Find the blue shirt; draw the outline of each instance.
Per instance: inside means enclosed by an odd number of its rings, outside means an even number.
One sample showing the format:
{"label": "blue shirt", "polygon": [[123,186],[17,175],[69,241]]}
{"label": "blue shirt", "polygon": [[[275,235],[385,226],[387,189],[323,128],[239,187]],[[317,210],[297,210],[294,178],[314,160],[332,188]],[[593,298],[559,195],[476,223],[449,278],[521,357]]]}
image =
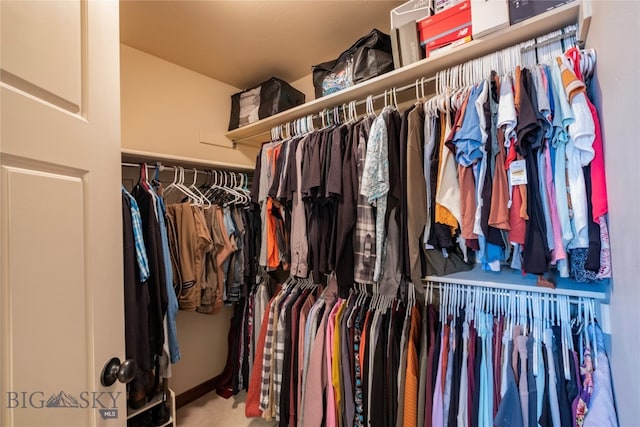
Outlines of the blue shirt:
{"label": "blue shirt", "polygon": [[150,272],[146,250],[143,237],[142,222],[138,205],[135,198],[122,186],[122,191],[128,198],[130,202],[130,209],[131,213],[135,246],[136,259],[138,267],[139,281],[142,282],[146,282],[150,276]]}
{"label": "blue shirt", "polygon": [[161,242],[163,253],[163,259],[165,267],[165,273],[168,302],[166,315],[167,321],[167,333],[169,341],[169,350],[171,363],[176,363],[181,359],[181,355],[177,335],[176,314],[179,307],[175,291],[173,288],[173,273],[169,249],[167,230],[165,222],[165,217],[166,213],[164,203],[161,196],[155,197],[161,236]]}

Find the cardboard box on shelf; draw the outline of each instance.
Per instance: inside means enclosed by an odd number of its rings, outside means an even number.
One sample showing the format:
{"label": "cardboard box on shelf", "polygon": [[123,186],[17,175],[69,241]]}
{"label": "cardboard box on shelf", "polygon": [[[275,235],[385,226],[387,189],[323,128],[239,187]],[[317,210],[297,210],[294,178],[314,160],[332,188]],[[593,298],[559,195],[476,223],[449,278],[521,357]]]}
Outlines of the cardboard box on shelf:
{"label": "cardboard box on shelf", "polygon": [[399,28],[410,22],[415,22],[423,18],[433,14],[433,9],[432,0],[411,0],[391,10],[391,28],[394,29]]}
{"label": "cardboard box on shelf", "polygon": [[471,0],[471,10],[473,30],[473,38],[477,39],[493,32],[509,26],[509,12],[508,5],[506,0]]}
{"label": "cardboard box on shelf", "polygon": [[420,32],[420,43],[425,49],[426,57],[434,49],[439,48],[456,41],[471,36],[472,30],[471,1],[465,0],[442,12],[419,21],[418,23]]}
{"label": "cardboard box on shelf", "polygon": [[508,0],[509,16],[510,24],[512,25],[530,18],[570,2],[574,0]]}
{"label": "cardboard box on shelf", "polygon": [[399,28],[392,30],[392,43],[394,62],[394,68],[399,68],[418,61],[424,58],[424,52],[420,45],[420,41],[418,33],[418,27],[416,21],[411,21],[406,23]]}

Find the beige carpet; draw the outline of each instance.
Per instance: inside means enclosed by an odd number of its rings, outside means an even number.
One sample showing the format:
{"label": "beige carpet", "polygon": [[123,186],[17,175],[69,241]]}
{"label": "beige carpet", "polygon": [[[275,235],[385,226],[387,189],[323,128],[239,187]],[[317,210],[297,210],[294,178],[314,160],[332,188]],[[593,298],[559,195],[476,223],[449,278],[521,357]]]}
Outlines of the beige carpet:
{"label": "beige carpet", "polygon": [[247,419],[244,414],[245,410],[245,406],[246,392],[242,392],[236,396],[229,399],[225,399],[212,392],[179,409],[176,415],[177,419],[177,427],[272,427],[278,424],[274,422],[267,422],[261,419]]}

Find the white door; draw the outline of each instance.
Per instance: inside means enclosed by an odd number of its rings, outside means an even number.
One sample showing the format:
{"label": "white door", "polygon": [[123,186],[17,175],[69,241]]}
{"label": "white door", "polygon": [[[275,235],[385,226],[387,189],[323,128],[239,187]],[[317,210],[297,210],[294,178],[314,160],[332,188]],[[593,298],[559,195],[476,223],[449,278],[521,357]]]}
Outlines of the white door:
{"label": "white door", "polygon": [[117,1],[60,0],[56,1],[0,1],[1,44],[0,51],[0,390],[0,426],[76,426],[81,427],[106,426],[123,427],[126,423],[126,399],[124,386],[118,382],[110,387],[102,387],[99,378],[104,364],[112,357],[124,358],[124,350],[120,178],[119,58],[119,18]]}

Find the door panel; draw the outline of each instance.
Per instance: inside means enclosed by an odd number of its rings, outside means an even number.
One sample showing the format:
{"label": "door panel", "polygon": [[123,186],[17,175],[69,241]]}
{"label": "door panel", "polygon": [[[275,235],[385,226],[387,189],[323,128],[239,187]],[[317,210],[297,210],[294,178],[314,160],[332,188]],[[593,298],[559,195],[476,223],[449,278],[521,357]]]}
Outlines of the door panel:
{"label": "door panel", "polygon": [[[33,396],[35,407],[13,412],[15,425],[28,425],[40,409],[42,402],[61,390],[44,393],[41,378],[32,374],[35,366],[47,373],[47,381],[59,385],[62,390],[86,390],[93,386],[85,381],[90,372],[86,355],[90,353],[86,306],[88,292],[86,288],[85,248],[83,180],[75,174],[55,174],[36,169],[15,168],[6,162],[2,167],[4,186],[1,203],[4,208],[9,228],[7,238],[10,250],[8,287],[9,299],[8,316],[9,324],[13,325],[8,359],[11,369],[8,385],[9,390],[43,391]],[[49,411],[46,422],[51,426],[67,426],[70,409]],[[48,351],[59,347],[61,335],[70,335],[78,339],[64,341],[66,357],[43,357]],[[46,320],[40,317],[40,313],[50,313],[55,306],[57,313]],[[19,325],[31,325],[28,334],[23,333]],[[84,423],[89,424],[88,411],[83,411]],[[55,284],[65,283],[65,291],[61,292]],[[68,395],[79,397],[75,392],[67,391]]]}
{"label": "door panel", "polygon": [[3,42],[1,56],[2,80],[26,92],[36,95],[73,112],[79,112],[81,103],[82,49],[82,31],[85,27],[82,17],[82,8],[87,6],[78,1],[3,1],[0,28]]}
{"label": "door panel", "polygon": [[2,31],[0,65],[0,263],[0,426],[72,426],[85,427],[104,426],[123,427],[126,423],[125,385],[101,386],[99,378],[104,364],[112,357],[124,358],[124,336],[121,235],[118,1],[75,2],[69,1],[15,2],[3,0],[0,4]]}

